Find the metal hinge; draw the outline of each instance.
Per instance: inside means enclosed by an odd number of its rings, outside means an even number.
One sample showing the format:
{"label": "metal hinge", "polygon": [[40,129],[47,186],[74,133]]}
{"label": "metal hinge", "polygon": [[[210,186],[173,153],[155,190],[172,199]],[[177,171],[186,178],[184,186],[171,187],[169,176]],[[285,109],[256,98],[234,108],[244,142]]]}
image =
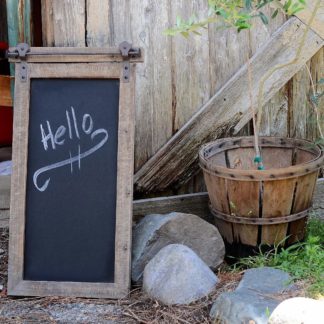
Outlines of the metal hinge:
{"label": "metal hinge", "polygon": [[25,43],[21,43],[16,46],[18,47],[11,47],[7,52],[7,57],[10,58],[20,58],[21,62],[20,63],[20,68],[19,75],[20,79],[22,82],[26,82],[27,78],[28,71],[27,64],[26,60],[27,54],[30,50],[30,48],[28,44]]}
{"label": "metal hinge", "polygon": [[137,57],[141,55],[140,48],[132,48],[132,44],[131,44],[126,41],[120,43],[119,48],[123,59],[122,70],[123,68],[122,77],[123,82],[129,82],[130,76],[130,66],[129,59],[133,57]]}

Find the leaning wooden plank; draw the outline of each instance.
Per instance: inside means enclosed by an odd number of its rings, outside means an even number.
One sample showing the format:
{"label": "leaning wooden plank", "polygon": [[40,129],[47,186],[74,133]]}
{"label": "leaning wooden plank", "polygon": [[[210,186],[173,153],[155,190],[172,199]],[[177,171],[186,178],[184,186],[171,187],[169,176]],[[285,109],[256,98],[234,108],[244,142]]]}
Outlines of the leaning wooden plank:
{"label": "leaning wooden plank", "polygon": [[[185,182],[198,170],[197,156],[199,148],[202,144],[222,136],[226,130],[236,125],[243,115],[249,111],[250,103],[248,86],[247,63],[196,113],[135,175],[135,190],[144,192],[164,190],[171,185],[176,186]],[[271,38],[252,58],[250,62],[254,75],[252,83],[252,96],[257,97],[259,82],[263,75],[273,66],[287,62],[294,58],[300,40],[306,27],[298,18],[293,17],[284,24]],[[267,102],[323,45],[324,41],[314,32],[310,30],[307,35],[298,64],[288,66],[274,73],[265,84],[263,103]]]}

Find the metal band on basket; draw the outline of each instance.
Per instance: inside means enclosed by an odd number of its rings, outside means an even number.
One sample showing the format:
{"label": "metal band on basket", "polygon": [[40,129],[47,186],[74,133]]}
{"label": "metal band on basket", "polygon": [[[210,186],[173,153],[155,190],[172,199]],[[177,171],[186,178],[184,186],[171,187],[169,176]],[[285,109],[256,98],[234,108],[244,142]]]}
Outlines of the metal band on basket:
{"label": "metal band on basket", "polygon": [[209,207],[212,214],[217,218],[228,222],[241,224],[262,225],[269,225],[286,223],[290,222],[307,217],[310,210],[310,208],[298,213],[285,216],[268,218],[260,218],[244,217],[233,215],[225,214],[215,209],[209,203]]}

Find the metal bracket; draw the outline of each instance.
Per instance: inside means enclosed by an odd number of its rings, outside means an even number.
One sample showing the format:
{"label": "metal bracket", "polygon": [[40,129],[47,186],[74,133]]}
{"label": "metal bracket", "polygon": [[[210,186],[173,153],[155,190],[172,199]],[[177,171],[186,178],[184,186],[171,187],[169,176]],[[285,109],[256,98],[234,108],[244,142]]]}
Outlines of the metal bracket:
{"label": "metal bracket", "polygon": [[21,43],[17,45],[17,47],[10,48],[7,52],[7,57],[10,58],[20,58],[21,62],[20,63],[20,69],[19,74],[21,82],[26,82],[27,78],[28,71],[26,59],[28,51],[29,52],[30,52],[30,48],[28,44],[24,43]]}
{"label": "metal bracket", "polygon": [[129,82],[130,78],[130,64],[129,59],[133,57],[136,57],[141,55],[140,49],[138,48],[132,48],[132,44],[131,44],[126,41],[120,43],[119,48],[120,51],[123,59],[123,63],[122,67],[123,71],[122,74],[122,78],[123,82]]}

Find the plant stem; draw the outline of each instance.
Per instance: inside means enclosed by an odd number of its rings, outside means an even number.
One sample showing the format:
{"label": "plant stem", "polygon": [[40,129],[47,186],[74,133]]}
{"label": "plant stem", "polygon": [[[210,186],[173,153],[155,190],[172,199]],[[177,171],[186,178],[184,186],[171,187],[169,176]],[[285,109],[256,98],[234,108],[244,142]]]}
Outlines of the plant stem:
{"label": "plant stem", "polygon": [[[250,103],[251,107],[250,107],[252,114],[253,127],[254,133],[254,147],[256,156],[260,156],[260,151],[258,141],[258,133],[256,130],[256,117],[254,104],[253,100],[252,81],[253,81],[252,76],[252,67],[250,61],[249,55],[247,53],[247,63],[248,79],[249,93]],[[250,47],[252,42],[251,39],[251,34],[249,30],[248,34],[249,38],[249,45]]]}

